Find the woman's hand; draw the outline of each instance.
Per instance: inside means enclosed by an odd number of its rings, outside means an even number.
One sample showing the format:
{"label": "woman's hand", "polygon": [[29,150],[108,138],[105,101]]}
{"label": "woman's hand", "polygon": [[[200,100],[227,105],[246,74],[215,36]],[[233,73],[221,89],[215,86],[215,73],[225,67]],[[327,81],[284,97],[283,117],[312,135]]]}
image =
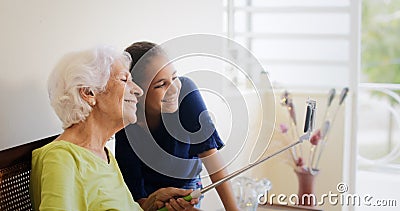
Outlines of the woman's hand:
{"label": "woman's hand", "polygon": [[[199,211],[199,209],[194,208],[194,204],[191,203],[193,202],[188,202],[181,198],[177,198],[179,199],[170,199],[168,203],[167,201],[165,204],[165,207],[170,211],[190,211]],[[198,198],[197,200],[196,198],[197,202],[195,203],[198,203]]]}
{"label": "woman's hand", "polygon": [[[200,199],[193,199],[189,202],[188,202],[183,199],[178,197],[188,196],[192,191],[192,190],[179,189],[177,188],[169,187],[167,188],[162,188],[149,195],[149,196],[142,204],[142,208],[145,210],[149,210],[154,211],[161,208],[165,206],[169,210],[174,211],[174,210],[178,211],[189,210],[195,210],[194,205],[198,203]],[[178,198],[179,199],[175,199],[177,196]]]}

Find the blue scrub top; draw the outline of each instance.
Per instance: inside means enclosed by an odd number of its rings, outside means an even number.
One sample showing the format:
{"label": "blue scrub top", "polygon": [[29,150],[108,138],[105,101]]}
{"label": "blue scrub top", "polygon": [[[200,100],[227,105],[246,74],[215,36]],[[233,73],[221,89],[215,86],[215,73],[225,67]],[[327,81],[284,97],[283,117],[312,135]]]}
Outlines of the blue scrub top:
{"label": "blue scrub top", "polygon": [[[207,110],[201,95],[193,81],[185,77],[180,77],[182,84],[179,99],[179,110],[172,114],[163,114],[163,119],[168,125],[161,124],[157,129],[151,131],[142,128],[136,124],[130,125],[116,134],[116,142],[115,151],[117,160],[125,181],[135,200],[146,198],[155,191],[163,187],[194,188],[193,184],[202,186],[198,176],[202,169],[202,164],[198,154],[211,149],[221,149],[224,145],[220,138],[210,117],[206,112],[202,112]],[[153,157],[157,158],[158,155],[151,150],[151,143],[155,143],[159,146],[167,153],[176,157],[190,160],[190,164],[180,177],[186,177],[190,174],[189,179],[183,179],[171,177],[158,172],[147,165],[139,158],[143,158],[142,153],[153,153]],[[173,161],[166,159],[158,159],[156,162],[168,168],[173,168]],[[179,114],[179,119],[180,123],[177,123],[177,114]],[[139,152],[137,155],[134,151]]]}

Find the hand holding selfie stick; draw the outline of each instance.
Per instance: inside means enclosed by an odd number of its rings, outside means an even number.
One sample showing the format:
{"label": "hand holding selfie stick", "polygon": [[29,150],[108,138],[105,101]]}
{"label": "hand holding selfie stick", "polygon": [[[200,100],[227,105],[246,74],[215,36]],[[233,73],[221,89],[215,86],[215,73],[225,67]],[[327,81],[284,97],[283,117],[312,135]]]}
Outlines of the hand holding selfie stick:
{"label": "hand holding selfie stick", "polygon": [[[300,137],[298,141],[285,147],[282,149],[266,157],[248,165],[230,174],[216,182],[209,185],[204,188],[195,190],[189,195],[181,198],[187,201],[190,201],[195,198],[199,198],[203,194],[214,188],[231,179],[252,168],[283,152],[301,143],[305,140],[309,140],[314,127],[315,112],[316,106],[316,100],[307,100],[307,109],[304,128],[304,134]],[[163,207],[157,211],[168,211],[167,207]]]}

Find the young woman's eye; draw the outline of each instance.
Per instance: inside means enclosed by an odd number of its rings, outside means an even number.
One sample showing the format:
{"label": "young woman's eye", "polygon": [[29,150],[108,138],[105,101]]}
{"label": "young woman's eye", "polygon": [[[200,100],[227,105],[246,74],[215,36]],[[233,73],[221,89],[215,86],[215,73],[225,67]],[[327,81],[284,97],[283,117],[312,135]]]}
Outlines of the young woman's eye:
{"label": "young woman's eye", "polygon": [[156,88],[160,88],[165,86],[167,84],[163,83],[161,84],[160,84],[154,87]]}
{"label": "young woman's eye", "polygon": [[176,76],[172,78],[173,81],[177,79],[179,77]]}

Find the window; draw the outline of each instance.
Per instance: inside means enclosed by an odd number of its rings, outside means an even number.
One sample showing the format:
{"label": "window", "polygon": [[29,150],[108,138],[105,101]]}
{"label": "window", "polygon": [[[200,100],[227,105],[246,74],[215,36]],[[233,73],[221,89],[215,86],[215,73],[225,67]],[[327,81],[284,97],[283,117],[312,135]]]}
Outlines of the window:
{"label": "window", "polygon": [[[319,0],[305,0],[301,1],[291,0],[226,0],[226,11],[227,31],[228,36],[249,49],[259,60],[268,74],[274,87],[333,87],[343,87],[349,84],[351,36],[350,37],[351,21],[350,17],[351,5],[349,0],[337,0],[333,1]],[[251,76],[257,76],[259,70],[250,69],[246,72]],[[240,81],[241,76],[237,75]]]}
{"label": "window", "polygon": [[[400,1],[395,1],[387,0],[383,1],[371,0],[364,0],[362,3],[362,30],[361,73],[358,105],[359,103],[358,132],[358,156],[359,154],[357,177],[360,178],[357,182],[357,189],[360,191],[370,191],[370,187],[374,189],[375,198],[399,198],[400,196],[396,191],[387,192],[386,190],[400,185],[397,178],[400,170],[400,83],[400,41],[399,37],[400,29]],[[372,187],[369,184],[377,184]],[[364,207],[359,210],[365,210]]]}

